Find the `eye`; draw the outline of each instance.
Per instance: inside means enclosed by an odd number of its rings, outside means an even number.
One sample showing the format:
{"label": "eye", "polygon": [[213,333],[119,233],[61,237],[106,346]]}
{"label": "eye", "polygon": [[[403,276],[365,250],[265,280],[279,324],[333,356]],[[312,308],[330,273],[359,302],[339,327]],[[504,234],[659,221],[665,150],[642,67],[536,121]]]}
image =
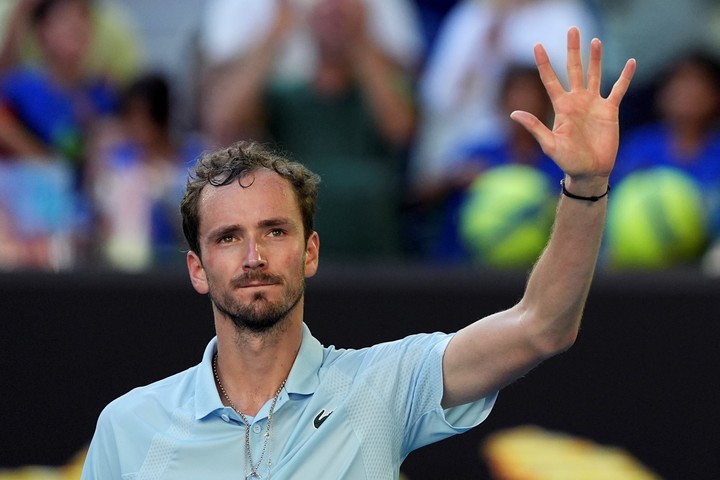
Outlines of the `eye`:
{"label": "eye", "polygon": [[232,235],[223,235],[218,238],[218,243],[230,243],[234,241],[235,239],[236,238]]}
{"label": "eye", "polygon": [[285,230],[279,228],[275,228],[271,230],[270,230],[268,234],[268,236],[273,237],[280,237],[285,235]]}

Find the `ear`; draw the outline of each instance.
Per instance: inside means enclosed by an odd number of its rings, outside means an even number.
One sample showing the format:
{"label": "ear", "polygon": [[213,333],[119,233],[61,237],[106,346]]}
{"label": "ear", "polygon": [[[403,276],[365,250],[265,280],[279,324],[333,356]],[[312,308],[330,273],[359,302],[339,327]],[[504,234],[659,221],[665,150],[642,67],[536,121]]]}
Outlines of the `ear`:
{"label": "ear", "polygon": [[191,282],[196,291],[201,294],[207,294],[209,290],[206,274],[199,256],[194,251],[188,251],[186,259]]}
{"label": "ear", "polygon": [[309,278],[315,275],[318,269],[319,257],[319,250],[320,244],[318,232],[313,232],[308,239],[305,254],[305,277]]}

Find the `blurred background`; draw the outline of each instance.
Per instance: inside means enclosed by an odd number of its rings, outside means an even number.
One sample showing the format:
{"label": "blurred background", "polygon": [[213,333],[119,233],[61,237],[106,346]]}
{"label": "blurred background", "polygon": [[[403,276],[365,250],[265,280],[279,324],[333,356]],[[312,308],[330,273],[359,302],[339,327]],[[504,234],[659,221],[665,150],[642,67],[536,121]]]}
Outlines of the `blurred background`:
{"label": "blurred background", "polygon": [[[608,92],[628,57],[636,57],[639,69],[621,108],[621,141],[597,276],[578,345],[503,392],[491,419],[471,432],[409,456],[403,471],[408,478],[524,478],[521,468],[548,473],[534,478],[720,478],[719,351],[720,337],[720,5],[716,0],[165,0],[1,0],[0,5],[0,317],[5,328],[0,338],[0,471],[15,479],[27,474],[73,478],[102,406],[127,390],[195,364],[213,331],[208,301],[193,292],[187,280],[179,207],[188,170],[202,152],[242,139],[262,140],[322,175],[317,226],[323,245],[323,269],[308,285],[308,324],[324,343],[355,348],[419,331],[454,331],[478,317],[509,306],[521,295],[526,275],[549,235],[562,174],[525,131],[508,120],[511,110],[528,110],[551,126],[552,109],[533,65],[532,45],[543,42],[563,80],[566,32],[571,25],[579,26],[585,47],[596,36],[604,42],[604,93]],[[552,466],[533,464],[546,446],[563,450]],[[583,464],[566,456],[580,445],[593,457]],[[540,429],[530,430],[511,430],[528,422]]]}

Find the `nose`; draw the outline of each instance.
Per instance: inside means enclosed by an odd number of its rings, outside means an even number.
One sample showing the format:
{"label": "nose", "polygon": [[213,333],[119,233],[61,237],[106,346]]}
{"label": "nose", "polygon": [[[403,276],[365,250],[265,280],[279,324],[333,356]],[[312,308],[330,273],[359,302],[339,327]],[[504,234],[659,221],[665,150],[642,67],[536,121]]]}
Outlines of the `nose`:
{"label": "nose", "polygon": [[257,269],[265,267],[266,263],[266,259],[261,255],[261,250],[257,241],[251,239],[248,243],[248,247],[243,260],[243,268],[252,270]]}

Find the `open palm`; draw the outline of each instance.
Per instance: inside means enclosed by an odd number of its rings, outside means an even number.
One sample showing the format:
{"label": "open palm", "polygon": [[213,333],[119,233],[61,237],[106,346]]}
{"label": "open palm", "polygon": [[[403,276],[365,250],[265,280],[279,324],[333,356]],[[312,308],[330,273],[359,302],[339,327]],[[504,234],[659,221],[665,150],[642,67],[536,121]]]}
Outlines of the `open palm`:
{"label": "open palm", "polygon": [[532,114],[522,111],[512,112],[511,117],[531,132],[542,148],[568,176],[579,178],[593,176],[608,177],[614,165],[619,141],[618,112],[620,103],[628,88],[636,67],[635,60],[629,60],[607,98],[600,96],[602,47],[598,39],[592,40],[586,83],[580,53],[580,31],[574,27],[568,31],[567,51],[567,65],[569,90],[565,89],[554,72],[545,49],[540,45],[536,46],[534,52],[538,70],[552,103],[555,114],[553,129],[549,129]]}

